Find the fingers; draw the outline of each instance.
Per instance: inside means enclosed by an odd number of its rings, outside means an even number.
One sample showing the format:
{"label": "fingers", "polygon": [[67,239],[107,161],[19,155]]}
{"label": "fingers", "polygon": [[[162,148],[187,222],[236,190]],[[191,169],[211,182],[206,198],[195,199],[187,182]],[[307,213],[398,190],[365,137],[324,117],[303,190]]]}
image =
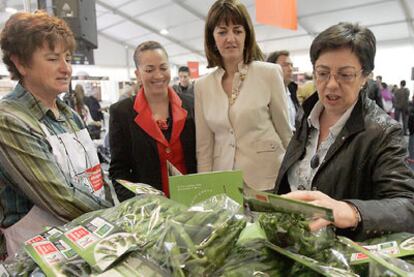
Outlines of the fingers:
{"label": "fingers", "polygon": [[318,218],[310,223],[309,226],[310,230],[313,232],[323,228],[329,225],[331,222],[328,221],[324,219],[320,218]]}
{"label": "fingers", "polygon": [[326,195],[318,191],[313,191],[299,190],[297,191],[291,192],[283,195],[281,196],[285,197],[298,200],[307,201],[312,201],[320,199],[326,198]]}

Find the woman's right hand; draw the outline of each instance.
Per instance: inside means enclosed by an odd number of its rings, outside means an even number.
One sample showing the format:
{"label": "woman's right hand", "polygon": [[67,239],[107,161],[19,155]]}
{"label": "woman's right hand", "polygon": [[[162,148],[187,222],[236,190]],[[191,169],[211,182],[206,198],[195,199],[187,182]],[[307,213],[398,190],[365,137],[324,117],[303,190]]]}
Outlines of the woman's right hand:
{"label": "woman's right hand", "polygon": [[289,198],[303,201],[308,202],[315,205],[327,208],[332,209],[334,216],[334,222],[330,222],[324,219],[318,218],[311,222],[309,226],[312,231],[318,230],[332,223],[338,228],[344,229],[347,228],[353,228],[357,226],[359,222],[359,220],[356,209],[350,205],[353,205],[347,202],[341,201],[336,200],[323,193],[319,191],[295,191],[282,195],[283,196]]}

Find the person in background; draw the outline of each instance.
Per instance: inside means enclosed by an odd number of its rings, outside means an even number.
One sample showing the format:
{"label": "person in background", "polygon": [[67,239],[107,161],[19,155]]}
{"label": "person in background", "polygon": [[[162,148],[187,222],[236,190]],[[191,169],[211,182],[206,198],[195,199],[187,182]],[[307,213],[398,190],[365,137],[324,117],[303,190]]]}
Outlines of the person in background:
{"label": "person in background", "polygon": [[46,227],[60,225],[77,217],[84,213],[111,206],[110,202],[106,201],[100,166],[95,148],[80,117],[57,96],[63,92],[68,92],[72,74],[71,57],[75,47],[75,39],[73,33],[65,22],[44,12],[29,13],[21,12],[11,15],[1,33],[0,43],[3,54],[3,59],[13,79],[19,81],[14,90],[4,97],[0,102],[0,204],[2,212],[0,216],[1,231],[6,240],[8,254],[11,259],[24,241],[44,231]]}
{"label": "person in background", "polygon": [[339,23],[321,32],[311,44],[310,55],[316,82],[317,92],[303,103],[304,114],[290,143],[281,167],[274,192],[290,198],[301,200],[332,209],[334,216],[334,222],[317,219],[310,223],[311,230],[317,230],[329,224],[335,224],[338,233],[358,240],[395,232],[414,232],[414,172],[410,170],[405,162],[407,150],[400,125],[392,119],[372,101],[368,100],[363,89],[370,73],[374,68],[374,61],[376,49],[376,40],[374,34],[368,29],[357,24]]}
{"label": "person in background", "polygon": [[84,102],[87,107],[88,107],[93,120],[101,122],[100,121],[104,120],[104,116],[101,109],[101,106],[98,99],[96,97],[96,92],[97,92],[96,88],[92,88],[92,92],[89,93],[91,94],[84,97]]}
{"label": "person in background", "polygon": [[414,170],[414,94],[409,104],[409,112],[408,121],[409,141],[408,146],[410,163],[412,169]]}
{"label": "person in background", "polygon": [[407,135],[408,126],[407,125],[408,121],[408,117],[409,97],[410,93],[409,89],[405,87],[407,82],[403,79],[400,83],[400,88],[396,90],[394,96],[395,118],[396,121],[400,121],[400,117],[402,121],[403,131],[404,135]]}
{"label": "person in background", "polygon": [[395,84],[393,85],[392,86],[391,92],[393,93],[394,96],[396,94],[394,93],[398,90],[398,86]]}
{"label": "person in background", "polygon": [[283,77],[285,88],[286,93],[288,96],[289,121],[292,129],[295,130],[295,120],[297,111],[300,106],[299,102],[297,98],[297,92],[298,86],[293,80],[293,64],[290,57],[290,53],[286,50],[276,51],[270,54],[268,58],[267,57],[267,62],[275,63],[280,65],[282,69],[283,73]]}
{"label": "person in background", "polygon": [[111,157],[109,173],[114,182],[114,186],[120,202],[135,195],[115,181],[118,179],[122,179],[134,182],[146,183],[160,190],[169,196],[167,162],[169,162],[183,174],[196,172],[195,147],[195,127],[194,120],[189,111],[191,108],[185,99],[180,99],[175,91],[168,86],[171,76],[167,53],[162,45],[154,41],[146,41],[137,46],[133,56],[136,66],[135,76],[142,82],[142,87],[137,93],[135,97],[129,97],[110,106],[109,138]]}
{"label": "person in background", "polygon": [[313,74],[307,72],[304,74],[305,82],[302,86],[299,86],[297,93],[297,97],[300,104],[300,105],[316,91],[316,89],[315,84],[313,78]]}
{"label": "person in background", "polygon": [[209,68],[218,66],[213,72],[195,81],[195,109],[198,171],[202,172],[240,169],[243,173],[243,178],[246,185],[252,188],[260,190],[270,190],[274,187],[278,169],[288,143],[292,135],[292,131],[289,123],[287,97],[285,91],[281,69],[279,65],[261,62],[263,55],[256,42],[253,25],[245,6],[237,0],[218,0],[210,7],[205,25],[205,50]]}
{"label": "person in background", "polygon": [[381,89],[381,83],[378,83],[378,80],[382,80],[382,78],[381,76],[377,76],[376,79],[376,81],[373,80],[373,73],[371,72],[368,76],[367,82],[365,88],[365,92],[369,98],[374,101],[375,101],[378,106],[382,108],[383,108],[383,104],[381,96],[380,87]]}
{"label": "person in background", "polygon": [[380,91],[383,105],[383,108],[386,113],[392,117],[393,117],[394,111],[393,113],[394,108],[393,105],[394,97],[391,91],[389,91],[388,86],[385,82],[382,82]]}
{"label": "person in background", "polygon": [[191,82],[191,77],[189,68],[186,66],[181,66],[178,71],[179,83],[175,85],[173,85],[173,88],[177,93],[180,98],[187,98],[187,101],[190,103],[191,107],[194,107],[194,88],[192,80]]}
{"label": "person in background", "polygon": [[74,101],[74,108],[76,112],[80,115],[84,123],[85,124],[92,139],[100,139],[100,135],[101,129],[102,126],[100,121],[95,121],[92,117],[89,110],[88,106],[85,105],[84,101],[85,95],[83,87],[80,83],[75,86]]}
{"label": "person in background", "polygon": [[140,81],[138,81],[136,85],[135,83],[130,86],[126,86],[123,91],[123,93],[119,96],[118,101],[119,101],[123,100],[127,98],[133,97],[135,96],[137,92],[141,87]]}
{"label": "person in background", "polygon": [[381,75],[377,75],[375,78],[375,82],[376,82],[378,88],[380,89],[382,88],[382,84],[383,80],[382,82],[383,79]]}

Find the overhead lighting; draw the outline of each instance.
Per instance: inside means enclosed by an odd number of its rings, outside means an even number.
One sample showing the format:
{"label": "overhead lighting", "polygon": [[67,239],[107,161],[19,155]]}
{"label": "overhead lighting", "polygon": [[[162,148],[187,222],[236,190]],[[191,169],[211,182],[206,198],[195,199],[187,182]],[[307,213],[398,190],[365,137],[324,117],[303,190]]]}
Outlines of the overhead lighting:
{"label": "overhead lighting", "polygon": [[166,29],[161,29],[160,32],[160,34],[165,35],[169,34],[168,30]]}
{"label": "overhead lighting", "polygon": [[6,7],[5,10],[7,13],[13,14],[17,13],[17,9],[9,7]]}

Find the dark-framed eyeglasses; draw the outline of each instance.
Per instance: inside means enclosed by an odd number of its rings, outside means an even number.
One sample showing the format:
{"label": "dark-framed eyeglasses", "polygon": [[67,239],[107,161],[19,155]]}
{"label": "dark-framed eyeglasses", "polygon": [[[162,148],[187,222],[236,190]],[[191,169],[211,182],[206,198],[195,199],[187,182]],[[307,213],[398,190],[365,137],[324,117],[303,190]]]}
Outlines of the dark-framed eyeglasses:
{"label": "dark-framed eyeglasses", "polygon": [[322,82],[327,82],[330,80],[331,76],[339,83],[352,83],[355,81],[356,77],[360,75],[363,71],[363,69],[357,71],[349,69],[337,72],[338,73],[333,73],[328,70],[322,69],[316,69],[314,72],[315,78],[317,81]]}

